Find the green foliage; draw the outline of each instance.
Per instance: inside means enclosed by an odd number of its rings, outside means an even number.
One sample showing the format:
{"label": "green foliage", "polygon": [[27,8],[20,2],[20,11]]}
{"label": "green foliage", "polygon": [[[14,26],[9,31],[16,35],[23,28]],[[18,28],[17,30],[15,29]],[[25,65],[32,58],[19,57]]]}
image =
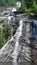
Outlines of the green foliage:
{"label": "green foliage", "polygon": [[0,30],[0,48],[3,46],[6,41],[3,35],[3,31],[1,27]]}
{"label": "green foliage", "polygon": [[26,6],[27,8],[31,8],[31,1],[33,0],[25,0]]}
{"label": "green foliage", "polygon": [[13,35],[12,34],[12,30],[10,29],[12,29],[10,25],[5,25],[4,29],[5,27],[4,31],[3,29],[5,39],[8,40],[9,36]]}
{"label": "green foliage", "polygon": [[3,30],[1,27],[0,30],[0,48],[5,44],[8,39],[12,34],[12,30],[10,29],[12,29],[10,25],[6,25]]}
{"label": "green foliage", "polygon": [[33,12],[37,13],[37,0],[24,0],[22,1],[22,5],[20,9],[20,10],[24,11],[28,13]]}
{"label": "green foliage", "polygon": [[[33,11],[33,12],[37,13],[37,0],[0,0],[0,6],[14,6],[17,1],[20,1],[22,4],[20,10],[26,11],[26,13],[28,9],[28,13],[29,12]],[[17,7],[17,9],[18,9],[18,8]],[[32,11],[30,11],[30,10],[31,10]]]}
{"label": "green foliage", "polygon": [[0,6],[10,6],[14,5],[15,1],[16,0],[0,0]]}
{"label": "green foliage", "polygon": [[21,7],[24,12],[26,7],[25,0],[22,1],[22,6]]}
{"label": "green foliage", "polygon": [[30,7],[29,9],[27,8],[26,7],[25,12],[30,13],[32,9]]}
{"label": "green foliage", "polygon": [[33,3],[32,4],[32,8],[35,13],[37,12],[37,5],[36,0],[32,1]]}

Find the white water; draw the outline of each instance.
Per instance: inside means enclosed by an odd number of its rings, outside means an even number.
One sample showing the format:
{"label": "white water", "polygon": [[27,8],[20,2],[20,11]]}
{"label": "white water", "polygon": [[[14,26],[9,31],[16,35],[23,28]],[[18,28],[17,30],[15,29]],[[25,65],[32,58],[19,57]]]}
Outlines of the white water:
{"label": "white water", "polygon": [[1,49],[0,52],[1,52],[0,55],[2,54],[5,49],[6,51],[6,48],[11,41],[13,40],[13,35],[12,38],[8,41],[7,42]]}
{"label": "white water", "polygon": [[23,22],[24,21],[20,20],[18,29],[17,30],[15,35],[14,35],[16,38],[15,48],[14,49],[13,54],[12,58],[13,56],[13,62],[17,62],[17,58],[19,53],[19,39],[22,34],[22,30]]}
{"label": "white water", "polygon": [[[23,22],[21,19],[19,22],[19,26],[14,36],[11,36],[13,37],[1,48],[0,52],[0,56],[2,56],[2,54],[4,54],[7,50],[8,52],[7,47],[8,49],[10,45],[8,45],[12,42],[10,41],[14,41],[13,40],[17,42],[15,42],[14,50],[12,54],[13,62],[16,62],[17,60],[17,59],[19,52],[19,39],[22,34],[22,30]],[[14,40],[14,38],[15,36],[16,39]],[[12,49],[11,48],[11,50],[12,50]]]}

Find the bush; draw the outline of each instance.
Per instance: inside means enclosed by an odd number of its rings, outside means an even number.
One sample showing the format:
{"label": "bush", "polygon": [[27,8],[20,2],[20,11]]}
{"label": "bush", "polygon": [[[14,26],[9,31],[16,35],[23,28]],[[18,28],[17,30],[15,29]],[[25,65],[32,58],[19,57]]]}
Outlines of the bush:
{"label": "bush", "polygon": [[12,29],[10,25],[5,24],[4,27],[4,29],[3,30],[5,39],[8,40],[8,39],[12,34]]}
{"label": "bush", "polygon": [[29,9],[25,8],[25,12],[30,13],[32,9],[30,7]]}
{"label": "bush", "polygon": [[0,30],[0,48],[4,45],[6,41],[3,35],[3,31],[1,27]]}

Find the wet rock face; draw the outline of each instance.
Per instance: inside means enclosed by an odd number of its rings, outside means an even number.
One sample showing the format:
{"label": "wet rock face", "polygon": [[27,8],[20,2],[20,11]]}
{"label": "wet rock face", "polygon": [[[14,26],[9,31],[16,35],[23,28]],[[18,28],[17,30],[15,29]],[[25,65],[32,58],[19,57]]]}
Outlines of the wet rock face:
{"label": "wet rock face", "polygon": [[19,25],[19,20],[21,20],[17,18],[19,17],[16,17],[14,22],[12,19],[12,23],[13,31],[13,35],[14,35]]}
{"label": "wet rock face", "polygon": [[25,22],[27,21],[24,21],[23,24],[22,32],[22,36],[20,37],[19,41],[21,48],[20,57],[19,57],[21,61],[21,62],[25,62],[25,60],[28,61],[32,62],[31,61],[33,62],[31,63],[36,63],[37,59],[37,55],[36,57],[37,53],[37,51],[36,53],[37,49],[36,47],[37,47],[36,41],[37,43],[37,41],[33,40],[33,38],[32,38],[32,42],[29,38],[31,38],[32,37],[33,37],[30,31],[30,24],[32,23],[28,23],[29,21],[26,23]]}
{"label": "wet rock face", "polygon": [[[23,21],[22,31],[22,35],[20,37],[18,41],[19,41],[19,46],[20,44],[19,48],[21,48],[17,59],[18,62],[22,62],[30,63],[32,64],[31,65],[34,63],[37,63],[37,41],[34,41],[33,41],[31,32],[30,31],[30,24],[32,24],[28,22],[30,21],[26,19],[26,20]],[[6,50],[7,51],[5,55],[2,55],[0,58],[1,58],[1,62],[3,57],[3,61],[10,61],[11,61],[12,63],[13,59],[12,55],[13,57],[12,52],[13,54],[15,44],[17,40],[16,39],[16,35],[15,34],[19,26],[19,22],[20,18],[18,21],[18,17],[17,19],[15,19],[14,23],[12,20],[13,33],[13,35],[15,35],[13,40],[11,44],[11,41],[10,44],[7,45]],[[36,42],[36,44],[34,43]],[[19,36],[19,35],[18,34],[18,36]],[[17,49],[17,51],[18,51],[18,50]],[[6,60],[4,60],[4,59],[5,59]],[[33,63],[31,63],[31,62],[32,62]],[[27,65],[27,64],[26,63],[26,65]]]}
{"label": "wet rock face", "polygon": [[30,61],[30,56],[31,52],[30,49],[31,49],[28,44],[30,44],[30,40],[29,39],[30,35],[29,31],[30,31],[29,27],[30,29],[30,23],[27,22],[29,21],[24,20],[26,21],[23,21],[22,34],[22,35],[19,40],[19,43],[21,47],[20,57],[19,57],[21,61],[21,62],[25,62],[25,60],[28,61]]}
{"label": "wet rock face", "polygon": [[29,15],[30,19],[32,19],[37,20],[37,14],[33,14]]}

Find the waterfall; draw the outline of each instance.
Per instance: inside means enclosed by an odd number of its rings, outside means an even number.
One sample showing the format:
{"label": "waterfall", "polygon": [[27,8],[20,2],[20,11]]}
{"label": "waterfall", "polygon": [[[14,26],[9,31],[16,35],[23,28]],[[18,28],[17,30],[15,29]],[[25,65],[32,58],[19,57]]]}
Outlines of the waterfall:
{"label": "waterfall", "polygon": [[[11,37],[11,39],[7,41],[7,43],[1,48],[0,53],[0,59],[2,56],[2,60],[4,58],[3,62],[5,60],[6,62],[7,57],[4,56],[7,54],[9,55],[10,52],[7,52],[13,49],[9,49],[11,44],[11,42],[14,43],[11,41],[15,41],[14,49],[12,53],[12,56],[10,55],[13,59],[12,63],[13,62],[16,62],[17,60],[18,55],[19,53],[20,47],[19,43],[19,39],[22,34],[22,30],[23,22],[21,19],[19,22],[19,26],[17,30],[16,31],[15,35]],[[14,38],[15,38],[15,39],[14,40]]]}
{"label": "waterfall", "polygon": [[19,39],[22,34],[22,30],[23,22],[21,19],[19,22],[19,26],[14,36],[16,37],[16,41],[15,46],[13,53],[13,57],[12,55],[13,59],[13,62],[17,62],[17,58],[19,53]]}

